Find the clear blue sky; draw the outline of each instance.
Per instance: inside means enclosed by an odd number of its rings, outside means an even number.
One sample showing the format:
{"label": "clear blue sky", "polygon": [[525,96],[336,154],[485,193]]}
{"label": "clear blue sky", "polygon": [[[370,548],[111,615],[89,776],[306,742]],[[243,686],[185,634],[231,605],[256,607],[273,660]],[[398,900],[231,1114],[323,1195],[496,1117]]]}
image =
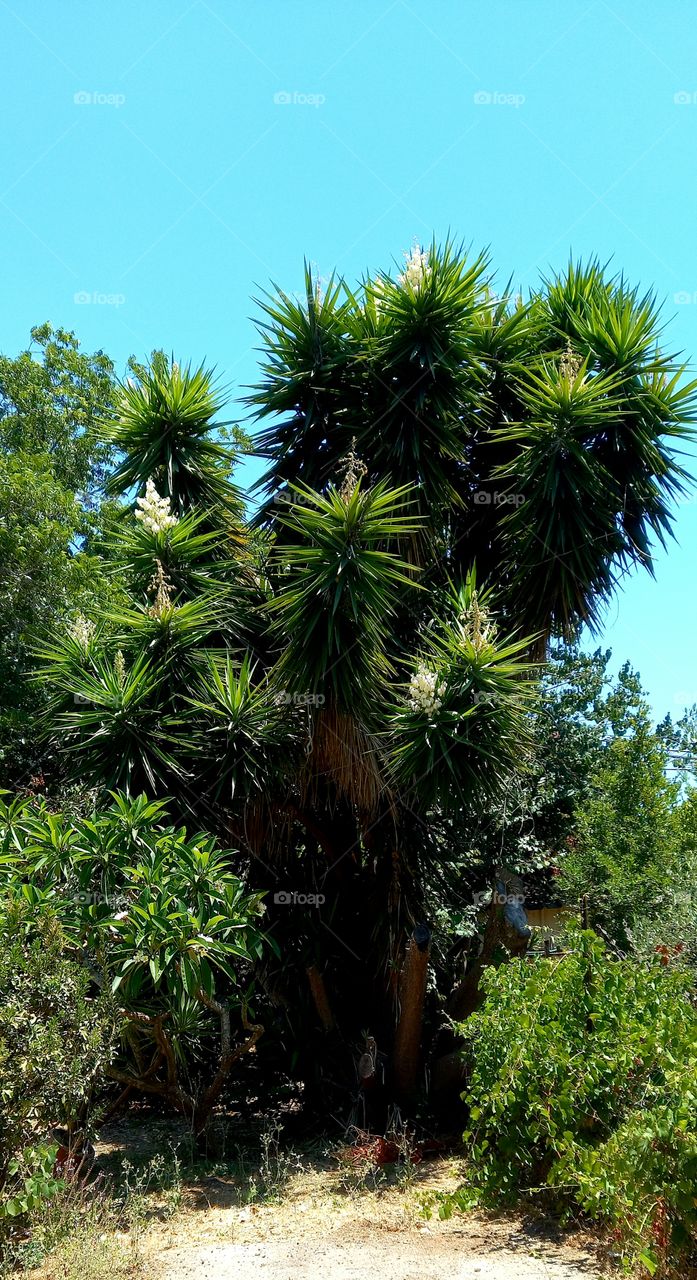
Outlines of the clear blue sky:
{"label": "clear blue sky", "polygon": [[[327,276],[335,266],[348,277],[388,264],[415,240],[451,232],[490,250],[503,280],[512,273],[524,290],[569,255],[599,254],[665,299],[669,344],[697,359],[697,156],[697,30],[693,0],[586,2],[551,0],[255,0],[119,0],[118,5],[82,0],[0,0],[2,139],[0,217],[5,303],[0,316],[0,349],[13,354],[26,344],[30,326],[46,320],[75,329],[86,349],[104,348],[122,369],[129,354],[146,355],[156,346],[217,365],[238,394],[254,377],[256,359],[251,296],[271,278],[291,291],[299,286],[304,254]],[[633,577],[608,612],[603,641],[639,669],[658,716],[697,700],[695,659],[697,500],[677,510],[678,545],[657,556],[655,584],[647,575]]]}

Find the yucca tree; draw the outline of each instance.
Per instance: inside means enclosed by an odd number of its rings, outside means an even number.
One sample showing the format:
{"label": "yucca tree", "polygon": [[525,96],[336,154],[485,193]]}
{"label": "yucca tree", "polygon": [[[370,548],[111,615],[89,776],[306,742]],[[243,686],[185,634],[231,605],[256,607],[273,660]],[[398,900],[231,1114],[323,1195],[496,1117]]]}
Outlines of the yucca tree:
{"label": "yucca tree", "polygon": [[495,587],[499,608],[528,633],[574,635],[580,624],[597,624],[601,606],[626,570],[637,564],[651,568],[651,541],[663,542],[671,529],[670,507],[688,480],[675,451],[690,436],[695,413],[695,383],[684,379],[685,366],[659,346],[662,326],[654,296],[629,288],[621,276],[608,276],[598,262],[573,263],[524,300],[507,290],[495,296],[486,258],[472,257],[450,243],[413,251],[401,273],[368,277],[356,291],[333,280],[324,295],[308,269],[302,300],[279,293],[262,302],[263,377],[248,400],[261,421],[272,418],[259,437],[259,448],[271,462],[261,484],[267,497],[259,515],[273,525],[279,494],[298,480],[323,488],[354,438],[371,480],[413,485],[416,505],[434,539],[430,554],[421,547],[420,556],[461,577],[476,563],[480,582]]}
{"label": "yucca tree", "polygon": [[125,456],[110,486],[140,500],[118,535],[113,565],[133,597],[130,607],[43,646],[44,673],[54,689],[54,721],[74,769],[102,783],[172,794],[175,807],[235,838],[247,855],[250,887],[318,895],[321,912],[268,903],[282,958],[264,975],[276,1007],[283,1009],[300,1057],[350,1081],[364,1031],[388,1057],[396,1095],[414,1092],[428,954],[428,922],[441,902],[462,905],[496,873],[491,864],[462,865],[462,834],[524,767],[530,704],[547,639],[594,623],[619,577],[631,564],[651,565],[651,542],[670,531],[670,503],[687,481],[674,450],[690,433],[696,394],[674,357],[660,350],[656,305],[595,264],[570,266],[527,299],[494,295],[487,262],[450,244],[413,250],[401,272],[372,275],[355,290],[335,279],[322,292],[308,269],[301,301],[280,292],[263,302],[264,364],[250,403],[264,424],[257,446],[269,461],[263,504],[238,542],[229,538],[231,454],[216,433],[210,374],[157,363],[125,396],[112,431]]}
{"label": "yucca tree", "polygon": [[[300,1042],[318,1007],[342,1009],[346,1032],[353,1042],[367,1023],[387,1046],[399,1022],[400,999],[394,981],[408,933],[428,912],[423,875],[436,854],[435,842],[425,836],[433,808],[459,807],[481,781],[483,794],[494,790],[520,748],[522,707],[529,685],[524,641],[499,642],[492,628],[478,620],[474,582],[450,594],[447,609],[418,582],[422,574],[397,553],[418,524],[411,489],[391,489],[383,482],[367,488],[350,468],[339,485],[320,493],[298,486],[284,516],[285,536],[272,551],[257,601],[241,595],[239,613],[216,607],[216,589],[204,573],[192,576],[196,548],[207,557],[194,523],[189,528],[191,555],[180,544],[176,525],[152,536],[153,578],[142,594],[136,590],[148,574],[134,574],[133,540],[144,555],[136,518],[119,533],[116,550],[128,552],[122,569],[136,594],[131,607],[113,611],[94,630],[85,620],[41,647],[43,670],[52,687],[54,733],[76,776],[129,792],[172,793],[178,807],[234,833],[251,856],[251,887],[269,889],[292,864],[302,887],[326,900],[326,916],[316,921],[275,913],[282,959],[272,963],[267,982],[289,1002],[289,1019]],[[420,704],[414,674],[429,662],[444,693],[442,707]],[[167,551],[173,579],[179,562],[189,570],[183,589],[176,593],[159,557]],[[288,988],[297,994],[297,966],[316,975],[293,1008]],[[411,608],[424,627],[405,644],[403,618]],[[340,1050],[333,1077],[351,1078],[351,1054]],[[325,969],[332,971],[331,989],[317,1007],[319,977]],[[347,957],[337,964],[337,946]]]}
{"label": "yucca tree", "polygon": [[[403,683],[415,678],[416,706],[406,686],[391,715],[375,691],[380,664],[370,660],[370,677],[357,682],[349,716],[332,726],[334,760],[348,753],[340,772],[355,782],[354,804],[363,801],[366,762],[374,759],[374,743],[360,722],[363,693],[383,727],[380,784],[373,783],[374,817],[357,839],[377,860],[380,897],[372,921],[385,920],[385,903],[408,905],[389,941],[398,952],[400,927],[420,909],[418,892],[429,860],[433,871],[434,818],[478,802],[503,785],[512,759],[523,754],[526,681],[521,678],[523,653],[542,659],[550,636],[574,637],[584,623],[594,627],[622,575],[635,564],[651,569],[652,544],[671,533],[671,505],[688,481],[677,451],[691,436],[697,389],[674,354],[661,348],[661,324],[655,299],[605,271],[597,261],[570,264],[524,299],[506,288],[497,296],[485,255],[469,255],[451,242],[413,250],[400,270],[367,276],[356,289],[333,277],[324,291],[308,267],[300,299],[278,290],[262,301],[263,375],[247,401],[263,425],[257,446],[268,461],[257,520],[277,537],[281,553],[302,524],[303,514],[287,517],[282,502],[304,484],[330,496],[346,456],[360,455],[365,489],[386,484],[410,491],[412,524],[382,543],[420,572],[405,581],[391,609],[385,660]],[[282,661],[301,679],[318,684],[330,636],[310,574],[305,644],[298,601],[284,613],[290,641]],[[477,629],[464,598],[472,568],[498,619],[504,640],[474,639]],[[427,714],[417,700],[424,683],[435,691]],[[344,858],[355,857],[355,848],[343,837]],[[319,557],[323,540],[312,538],[312,557]],[[291,545],[291,556],[302,564],[302,551]]]}
{"label": "yucca tree", "polygon": [[122,459],[107,481],[107,491],[114,494],[144,490],[148,480],[152,480],[159,492],[169,498],[176,513],[180,514],[196,508],[204,512],[218,511],[233,516],[240,515],[240,497],[231,482],[231,451],[218,435],[230,423],[215,421],[227,399],[212,370],[181,365],[157,352],[151,362],[140,370],[137,378],[130,377],[119,389],[112,418],[102,426],[104,435],[122,454]]}

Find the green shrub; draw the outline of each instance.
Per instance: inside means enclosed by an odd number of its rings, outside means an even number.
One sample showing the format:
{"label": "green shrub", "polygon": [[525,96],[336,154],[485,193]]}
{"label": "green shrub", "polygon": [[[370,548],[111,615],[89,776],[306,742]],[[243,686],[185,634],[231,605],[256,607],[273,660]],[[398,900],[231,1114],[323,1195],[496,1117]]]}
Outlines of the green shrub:
{"label": "green shrub", "polygon": [[555,1189],[558,1197],[616,1225],[629,1253],[644,1253],[647,1265],[656,1267],[674,1252],[691,1248],[697,1226],[694,1190],[697,1167],[696,1090],[697,1016],[689,998],[689,975],[675,966],[614,960],[591,931],[573,935],[573,950],[559,959],[518,960],[485,973],[485,1005],[464,1025],[470,1069],[466,1097],[471,1125],[465,1137],[470,1146],[469,1197],[473,1186],[488,1195],[512,1196],[522,1189]]}
{"label": "green shrub", "polygon": [[[0,799],[0,890],[9,920],[22,902],[52,911],[59,921],[66,951],[81,960],[83,982],[93,981],[114,994],[123,1044],[119,1061],[106,1069],[123,1086],[157,1095],[191,1119],[196,1130],[202,1129],[237,1059],[254,1048],[262,1028],[249,1025],[247,1014],[252,991],[251,964],[262,956],[265,940],[258,923],[263,909],[259,894],[249,894],[229,864],[236,854],[219,848],[213,836],[167,825],[165,804],[141,797],[131,800],[115,794],[110,808],[87,819],[62,817],[51,812],[45,802]],[[235,1047],[234,1016],[242,1025],[244,1040]]]}
{"label": "green shrub", "polygon": [[569,1181],[576,1182],[575,1199],[590,1216],[601,1216],[618,1226],[617,1238],[625,1241],[628,1252],[638,1255],[652,1275],[659,1267],[667,1272],[671,1259],[679,1260],[694,1250],[697,1227],[697,1053],[694,1049],[689,1062],[665,1069],[665,1086],[648,1094],[646,1106],[631,1111],[608,1140],[597,1147],[572,1145],[556,1166],[555,1176],[561,1185]]}
{"label": "green shrub", "polygon": [[86,1125],[94,1085],[112,1057],[115,1035],[110,994],[91,996],[92,981],[85,967],[65,954],[66,941],[54,912],[19,899],[0,905],[0,1235],[12,1220],[32,1212],[62,1185],[53,1173],[57,1144],[50,1140],[50,1130],[59,1125],[70,1128]]}

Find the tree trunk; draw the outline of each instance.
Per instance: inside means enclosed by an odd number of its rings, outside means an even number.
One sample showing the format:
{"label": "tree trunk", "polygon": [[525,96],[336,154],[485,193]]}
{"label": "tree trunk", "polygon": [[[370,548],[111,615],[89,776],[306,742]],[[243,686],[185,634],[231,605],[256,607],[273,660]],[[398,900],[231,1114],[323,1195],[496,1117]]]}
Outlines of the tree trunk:
{"label": "tree trunk", "polygon": [[399,1016],[394,1040],[393,1061],[393,1078],[397,1099],[405,1104],[411,1104],[417,1096],[421,1061],[421,1040],[429,955],[430,931],[426,925],[418,925],[408,943],[399,984]]}
{"label": "tree trunk", "polygon": [[329,1032],[334,1029],[335,1023],[323,977],[315,965],[313,964],[307,967],[306,971],[315,1007],[325,1032]]}

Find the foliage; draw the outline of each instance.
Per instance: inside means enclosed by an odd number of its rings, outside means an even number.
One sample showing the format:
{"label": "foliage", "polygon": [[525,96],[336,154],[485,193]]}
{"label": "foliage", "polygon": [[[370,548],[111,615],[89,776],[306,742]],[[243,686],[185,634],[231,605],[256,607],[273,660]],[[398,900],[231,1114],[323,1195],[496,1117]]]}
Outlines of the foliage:
{"label": "foliage", "polygon": [[59,642],[41,651],[43,657],[62,662],[62,671],[56,673],[54,706],[60,697],[61,710],[56,706],[55,724],[59,732],[58,749],[67,752],[79,751],[80,771],[95,783],[103,782],[109,787],[122,788],[130,794],[146,785],[161,792],[180,774],[175,761],[167,752],[168,735],[174,726],[174,719],[157,705],[157,688],[165,684],[168,672],[166,660],[156,665],[140,653],[127,665],[124,657],[123,667],[107,652],[95,651],[86,670],[69,661],[75,656],[70,646]]}
{"label": "foliage", "polygon": [[[2,869],[8,923],[13,920],[22,900],[52,912],[60,922],[65,947],[87,967],[80,971],[85,982],[89,973],[105,992],[115,993],[127,1071],[110,1065],[107,1072],[123,1083],[160,1095],[202,1125],[241,1049],[232,1049],[230,1012],[240,1013],[245,1027],[250,996],[249,963],[262,957],[263,937],[257,922],[262,910],[259,895],[250,894],[229,867],[231,852],[219,849],[214,837],[168,826],[164,804],[114,795],[111,807],[86,819],[68,820],[50,811],[45,802],[3,800],[0,810],[0,844],[4,850]],[[218,1023],[221,1048],[199,1100],[186,1091],[195,1087],[194,1063]]]}
{"label": "foliage", "polygon": [[[435,940],[449,946],[445,972],[457,982],[453,961],[460,962],[464,950],[475,949],[482,916],[476,897],[490,888],[494,876],[503,870],[517,879],[517,890],[524,895],[526,908],[566,906],[580,912],[582,895],[587,894],[589,911],[593,912],[597,896],[596,885],[590,873],[573,886],[565,877],[567,856],[578,856],[577,822],[596,793],[594,780],[616,736],[625,733],[636,699],[636,679],[624,668],[614,681],[608,671],[610,652],[583,653],[577,645],[555,644],[540,671],[539,688],[527,708],[523,727],[512,738],[513,751],[525,740],[527,747],[527,768],[510,770],[497,794],[491,795],[485,807],[475,802],[447,815],[438,832],[438,863],[429,872],[429,888],[439,926]],[[484,706],[493,701],[484,694]]]}
{"label": "foliage", "polygon": [[459,589],[452,590],[444,608],[425,631],[416,665],[435,674],[436,703],[426,707],[413,697],[398,707],[389,726],[395,740],[390,753],[396,779],[445,813],[477,796],[477,803],[498,797],[528,747],[527,717],[535,691],[531,678],[536,672],[526,660],[530,639],[500,640],[487,610],[488,594],[477,594],[473,573]]}
{"label": "foliage", "polygon": [[109,595],[100,561],[89,552],[88,544],[101,523],[97,506],[110,455],[108,447],[98,438],[97,423],[110,406],[113,389],[113,366],[104,353],[82,354],[73,333],[43,325],[32,330],[32,346],[15,358],[0,356],[0,690],[0,756],[5,780],[40,771],[41,757],[33,720],[42,702],[41,694],[26,681],[31,633],[63,624],[74,610]]}
{"label": "foliage", "polygon": [[[595,623],[619,576],[634,563],[651,567],[651,546],[670,532],[670,503],[687,482],[676,451],[692,430],[696,390],[662,342],[656,304],[591,261],[541,283],[528,300],[493,293],[488,261],[449,243],[415,248],[400,272],[372,274],[355,289],[334,278],[323,291],[308,269],[300,299],[278,289],[262,303],[263,369],[247,403],[262,426],[256,445],[268,462],[261,509],[245,523],[230,476],[235,457],[220,421],[224,397],[211,370],[180,365],[158,352],[119,389],[102,436],[120,455],[107,489],[127,505],[121,525],[101,546],[114,582],[129,598],[51,632],[40,644],[39,679],[48,699],[47,735],[74,778],[90,786],[171,799],[177,821],[212,828],[243,849],[250,891],[285,883],[319,904],[301,912],[282,894],[269,907],[283,962],[267,955],[261,969],[292,1062],[354,1092],[356,1058],[373,1038],[388,1061],[388,1092],[397,1078],[419,1080],[419,1069],[392,1073],[399,1020],[422,1015],[400,998],[398,977],[413,930],[451,911],[475,890],[491,886],[501,859],[513,854],[518,868],[554,871],[604,747],[584,719],[597,671],[587,672],[573,718],[574,763],[567,779],[546,703],[534,694],[549,639]],[[426,1011],[435,1025],[458,965],[457,951],[437,973]],[[618,929],[637,923],[619,911]]]}
{"label": "foliage", "polygon": [[582,653],[577,646],[557,645],[551,650],[527,724],[530,751],[527,771],[510,774],[500,797],[452,822],[442,849],[444,859],[457,840],[458,852],[445,891],[435,884],[447,932],[466,938],[476,930],[477,912],[472,906],[472,895],[486,886],[498,865],[519,876],[527,907],[567,905],[606,935],[618,949],[648,957],[663,947],[695,965],[697,948],[693,887],[697,873],[697,822],[692,723],[690,715],[676,727],[665,723],[653,729],[649,704],[635,673],[625,664],[614,677],[609,674],[609,652]]}
{"label": "foliage", "polygon": [[84,1127],[96,1082],[108,1066],[114,1049],[115,1019],[109,993],[93,995],[89,971],[70,952],[57,912],[41,893],[11,894],[4,884],[0,910],[0,1224],[30,1212],[60,1187],[53,1171],[56,1147],[49,1137],[52,1127]]}
{"label": "foliage", "polygon": [[190,366],[182,367],[157,352],[149,365],[141,369],[138,378],[129,378],[119,391],[112,417],[104,436],[126,456],[108,478],[108,491],[117,494],[133,489],[144,489],[147,481],[152,479],[159,491],[171,498],[176,512],[181,513],[192,507],[235,509],[234,491],[230,482],[230,471],[234,456],[223,442],[212,438],[212,429],[230,424],[212,422],[225,402],[211,375],[204,367],[193,370]]}
{"label": "foliage", "polygon": [[557,1176],[562,1185],[570,1177],[576,1181],[575,1199],[587,1214],[617,1223],[617,1235],[653,1275],[658,1268],[679,1275],[685,1255],[694,1257],[697,1232],[697,1207],[695,1203],[695,1182],[697,1175],[697,1037],[693,1031],[681,1058],[680,1049],[666,1062],[665,1077],[659,1088],[650,1089],[643,1105],[630,1111],[611,1136],[596,1148],[584,1147],[560,1160]]}
{"label": "foliage", "polygon": [[143,1237],[153,1210],[152,1197],[156,1196],[158,1217],[169,1217],[181,1203],[181,1166],[176,1154],[169,1157],[159,1154],[136,1170],[127,1159],[123,1161],[113,1179],[102,1170],[90,1179],[64,1178],[50,1196],[33,1209],[28,1223],[21,1219],[18,1230],[9,1233],[0,1256],[0,1276],[4,1278],[39,1268],[47,1280],[133,1280],[149,1274],[142,1248]]}
{"label": "foliage", "polygon": [[681,917],[688,924],[695,865],[695,794],[683,789],[680,780],[669,775],[671,760],[664,732],[652,728],[649,707],[636,676],[625,666],[606,701],[607,737],[589,775],[587,793],[578,807],[560,862],[559,892],[570,902],[586,901],[588,921],[601,927],[623,950],[654,933],[655,944],[684,942],[677,931]]}
{"label": "foliage", "polygon": [[362,714],[384,692],[385,678],[392,668],[388,656],[389,627],[401,593],[412,585],[408,567],[386,548],[398,535],[405,536],[415,524],[408,511],[410,491],[389,489],[384,483],[364,492],[359,483],[343,494],[330,485],[326,496],[297,488],[300,501],[282,518],[287,533],[296,535],[294,544],[282,543],[278,550],[281,581],[269,608],[278,618],[277,628],[285,643],[278,669],[280,683],[290,681],[289,692],[307,691],[329,699],[342,712],[359,703]]}
{"label": "foliage", "polygon": [[102,351],[89,356],[81,351],[74,333],[45,324],[31,331],[32,346],[15,358],[0,355],[0,444],[3,453],[50,458],[56,482],[72,493],[86,493],[91,500],[103,482],[109,465],[110,449],[98,439],[99,422],[113,400],[113,364]]}
{"label": "foliage", "polygon": [[605,1216],[625,1233],[631,1248],[651,1255],[659,1246],[676,1251],[695,1245],[697,1224],[693,1193],[697,1154],[694,1104],[697,1016],[689,1000],[689,977],[678,967],[612,959],[592,931],[571,935],[572,950],[557,960],[516,961],[485,973],[485,1004],[464,1026],[469,1073],[465,1098],[469,1111],[469,1182],[490,1195],[509,1195],[521,1189],[556,1188],[561,1198],[578,1204],[595,1216]]}
{"label": "foliage", "polygon": [[387,478],[394,486],[412,485],[426,530],[450,570],[461,576],[475,562],[482,585],[495,587],[508,622],[526,634],[561,632],[571,638],[581,622],[597,623],[602,604],[628,564],[651,565],[650,540],[663,541],[670,530],[670,502],[687,481],[673,447],[689,433],[694,418],[695,384],[682,381],[683,368],[659,344],[661,325],[655,299],[606,274],[598,262],[574,263],[542,284],[529,298],[494,295],[488,261],[450,243],[415,253],[405,273],[367,278],[356,291],[332,278],[324,293],[308,268],[300,300],[280,291],[262,301],[263,374],[248,401],[262,420],[270,419],[257,444],[270,463],[263,482],[268,500],[262,515],[272,517],[276,498],[296,482],[324,491],[355,438],[371,484]]}
{"label": "foliage", "polygon": [[23,679],[27,664],[27,635],[30,630],[64,613],[67,601],[79,583],[70,551],[71,538],[80,521],[79,511],[74,497],[55,480],[49,464],[34,457],[15,453],[0,456],[0,556],[2,580],[0,592],[0,617],[2,641],[0,648],[0,684],[2,691],[0,709],[0,756],[6,769],[13,767],[13,755],[19,751],[23,763],[30,765],[37,756],[35,744],[26,741],[30,737],[29,718],[37,699]]}
{"label": "foliage", "polygon": [[678,956],[697,973],[697,903],[696,898],[697,872],[697,791],[693,786],[682,798],[675,811],[676,843],[673,859],[675,878],[664,883],[663,904],[657,913],[648,912],[633,922],[631,933],[632,948],[640,955],[658,954],[665,956]]}
{"label": "foliage", "polygon": [[161,563],[167,579],[176,595],[189,600],[207,591],[215,590],[218,611],[222,614],[231,591],[229,579],[235,580],[237,566],[235,561],[226,557],[227,543],[220,531],[205,529],[206,515],[190,513],[178,519],[174,526],[155,534],[141,523],[129,521],[114,531],[112,541],[114,568],[125,580],[130,590],[140,597],[146,594],[153,575],[155,561]]}
{"label": "foliage", "polygon": [[16,1219],[23,1218],[34,1213],[63,1189],[65,1185],[64,1179],[56,1177],[56,1158],[59,1148],[55,1144],[26,1148],[7,1162],[5,1190],[10,1193],[0,1202],[0,1231]]}

